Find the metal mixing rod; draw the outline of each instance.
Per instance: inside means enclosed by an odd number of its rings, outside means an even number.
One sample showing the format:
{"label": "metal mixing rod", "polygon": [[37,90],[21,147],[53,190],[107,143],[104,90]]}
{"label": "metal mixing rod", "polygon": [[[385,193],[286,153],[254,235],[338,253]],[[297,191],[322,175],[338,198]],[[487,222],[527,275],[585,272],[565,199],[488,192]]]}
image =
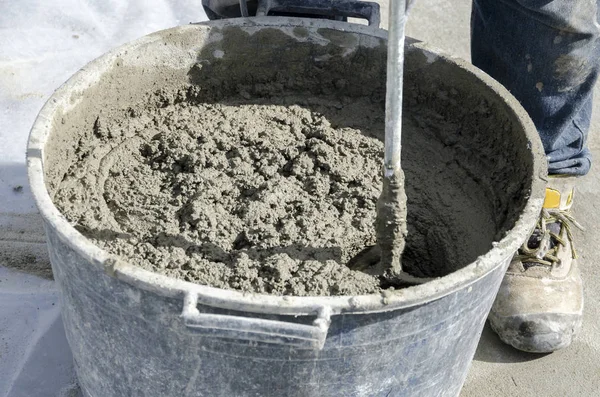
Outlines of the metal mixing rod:
{"label": "metal mixing rod", "polygon": [[396,172],[401,169],[401,142],[403,90],[404,52],[405,36],[406,14],[406,0],[390,0],[388,43],[387,74],[386,97],[385,140],[384,163],[384,177],[389,180]]}
{"label": "metal mixing rod", "polygon": [[405,178],[401,166],[401,145],[404,58],[405,28],[408,9],[411,2],[404,0],[390,0],[388,42],[385,132],[384,169],[382,192],[377,204],[377,218],[376,223],[377,241],[380,251],[379,271],[389,284],[419,284],[429,281],[429,279],[415,277],[403,271],[402,264],[402,255],[406,244],[407,228],[407,199],[404,187]]}

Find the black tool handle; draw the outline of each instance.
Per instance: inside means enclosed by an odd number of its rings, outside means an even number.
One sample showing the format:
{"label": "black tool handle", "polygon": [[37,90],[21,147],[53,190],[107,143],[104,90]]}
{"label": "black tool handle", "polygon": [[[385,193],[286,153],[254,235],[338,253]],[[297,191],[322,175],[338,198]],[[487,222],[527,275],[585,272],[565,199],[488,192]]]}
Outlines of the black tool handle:
{"label": "black tool handle", "polygon": [[368,1],[348,0],[202,0],[203,7],[210,20],[216,19],[276,15],[333,19],[345,21],[351,17],[368,20],[370,26],[379,27],[380,23],[380,8],[378,3]]}
{"label": "black tool handle", "polygon": [[379,27],[380,23],[380,5],[374,2],[370,2],[353,0],[259,0],[256,16],[266,16],[271,14],[298,15],[337,18],[347,18],[351,17],[365,19],[368,21],[370,26]]}

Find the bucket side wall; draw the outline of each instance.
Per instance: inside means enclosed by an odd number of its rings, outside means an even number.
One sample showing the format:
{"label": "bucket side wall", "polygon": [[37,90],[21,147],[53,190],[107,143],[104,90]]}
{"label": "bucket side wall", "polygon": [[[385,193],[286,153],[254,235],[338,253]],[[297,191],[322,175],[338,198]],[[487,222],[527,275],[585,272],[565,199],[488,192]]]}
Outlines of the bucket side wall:
{"label": "bucket side wall", "polygon": [[[63,293],[63,317],[69,343],[72,349],[79,381],[87,397],[122,396],[237,396],[241,397],[296,396],[458,396],[476,348],[483,325],[494,298],[490,291],[496,291],[507,263],[466,289],[421,306],[391,312],[357,315],[349,314],[334,316],[324,349],[320,351],[296,349],[292,347],[212,338],[196,334],[185,327],[180,317],[183,299],[164,298],[152,293],[136,289],[91,267],[47,228],[51,255],[57,281]],[[263,318],[310,323],[311,318],[262,315]],[[201,312],[234,315],[240,313],[199,306]]]}

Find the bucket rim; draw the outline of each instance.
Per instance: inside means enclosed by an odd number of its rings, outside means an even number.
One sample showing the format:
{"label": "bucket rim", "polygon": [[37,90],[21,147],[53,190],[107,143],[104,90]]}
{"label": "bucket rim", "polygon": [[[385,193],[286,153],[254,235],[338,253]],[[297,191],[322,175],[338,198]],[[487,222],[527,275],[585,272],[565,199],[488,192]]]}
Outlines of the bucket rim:
{"label": "bucket rim", "polygon": [[529,186],[530,193],[522,213],[514,225],[499,242],[493,244],[492,249],[464,267],[448,275],[418,286],[375,294],[355,296],[280,296],[234,291],[200,285],[145,270],[109,253],[92,242],[75,229],[55,206],[46,187],[43,162],[44,149],[51,132],[54,115],[61,105],[68,102],[72,91],[89,86],[89,76],[94,73],[98,75],[107,70],[116,57],[141,45],[160,40],[165,34],[177,34],[188,30],[232,27],[302,27],[311,29],[324,28],[387,39],[387,31],[377,28],[337,21],[282,17],[254,17],[210,21],[175,27],[153,33],[115,48],[92,61],[71,77],[52,94],[39,113],[30,132],[27,151],[27,168],[32,194],[46,226],[63,242],[92,265],[104,270],[107,274],[131,285],[166,297],[181,298],[189,294],[197,294],[199,303],[218,308],[265,314],[294,315],[313,315],[324,308],[330,309],[332,314],[351,313],[372,313],[404,309],[428,303],[468,287],[509,261],[532,230],[542,208],[547,172],[546,160],[540,138],[532,121],[525,110],[506,88],[482,71],[464,60],[448,55],[421,42],[415,41],[410,44],[410,50],[420,51],[426,55],[428,61],[440,59],[473,75],[494,92],[514,115],[522,126],[528,142],[528,148],[533,160],[533,171]]}

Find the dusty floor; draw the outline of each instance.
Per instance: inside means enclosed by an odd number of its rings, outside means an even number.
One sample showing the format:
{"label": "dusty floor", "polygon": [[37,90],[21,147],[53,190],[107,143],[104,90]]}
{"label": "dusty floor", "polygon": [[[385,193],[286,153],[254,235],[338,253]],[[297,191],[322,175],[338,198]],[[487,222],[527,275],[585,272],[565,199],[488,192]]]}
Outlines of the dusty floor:
{"label": "dusty floor", "polygon": [[[582,333],[570,348],[548,355],[537,355],[522,353],[503,344],[486,325],[471,370],[461,396],[468,397],[544,396],[548,397],[571,396],[597,396],[600,389],[600,321],[600,269],[597,265],[598,255],[595,249],[600,238],[600,212],[600,166],[597,162],[589,175],[582,179],[574,208],[575,215],[586,228],[586,233],[578,232],[576,243],[581,256],[580,264],[585,284],[585,298],[584,325]],[[467,0],[417,0],[408,25],[408,34],[446,52],[465,59],[470,59],[469,44],[469,25],[471,2]],[[600,101],[595,101],[590,145],[596,159],[600,159]],[[596,98],[600,93],[600,86],[596,87]],[[381,4],[388,2],[379,0]]]}

